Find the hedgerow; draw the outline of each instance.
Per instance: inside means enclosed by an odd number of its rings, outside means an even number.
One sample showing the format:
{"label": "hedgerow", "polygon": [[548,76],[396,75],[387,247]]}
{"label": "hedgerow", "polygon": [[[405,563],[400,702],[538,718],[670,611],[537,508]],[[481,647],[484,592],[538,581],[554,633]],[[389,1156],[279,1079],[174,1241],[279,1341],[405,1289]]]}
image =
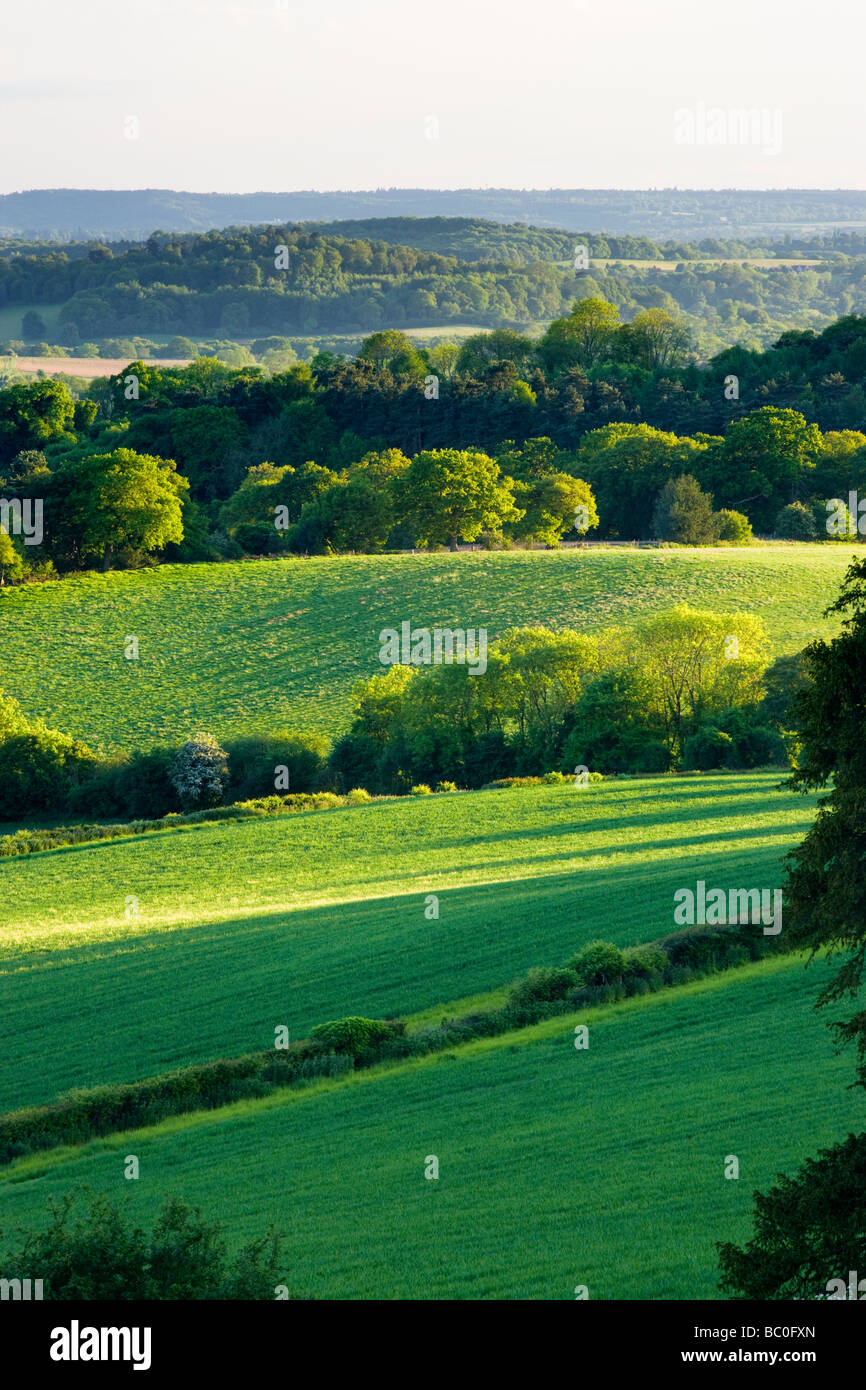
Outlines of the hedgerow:
{"label": "hedgerow", "polygon": [[757,934],[751,925],[695,927],[625,951],[609,942],[590,942],[564,967],[535,968],[511,987],[504,1007],[449,1020],[407,1035],[405,1020],[378,1020],[352,1016],[314,1026],[309,1037],[276,1049],[196,1065],[141,1081],[71,1091],[50,1104],[0,1115],[0,1164],[63,1144],[80,1144],[99,1136],[155,1124],[171,1115],[221,1107],[241,1099],[263,1096],[280,1087],[307,1085],[323,1077],[336,1077],[353,1070],[451,1049],[478,1038],[491,1037],[528,1027],[548,1018],[682,984],[786,949],[777,937]]}

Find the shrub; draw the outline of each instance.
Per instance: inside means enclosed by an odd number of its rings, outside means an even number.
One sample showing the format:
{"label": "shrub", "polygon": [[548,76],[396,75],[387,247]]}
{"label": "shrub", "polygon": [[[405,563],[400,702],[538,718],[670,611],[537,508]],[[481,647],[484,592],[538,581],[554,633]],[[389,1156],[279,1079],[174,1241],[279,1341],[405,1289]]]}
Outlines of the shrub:
{"label": "shrub", "polygon": [[712,496],[703,492],[695,478],[687,473],[667,481],[658,496],[652,520],[652,534],[659,539],[687,545],[703,545],[712,543],[717,534],[715,515],[712,510]]}
{"label": "shrub", "polygon": [[361,787],[355,787],[346,794],[345,801],[347,805],[356,805],[365,804],[371,802],[372,798],[369,792],[365,789]]}
{"label": "shrub", "polygon": [[626,961],[622,951],[611,943],[603,941],[595,941],[587,944],[568,962],[568,966],[575,972],[580,984],[590,986],[609,986],[621,980],[626,968]]}
{"label": "shrub", "polygon": [[62,733],[46,728],[38,728],[28,732],[14,734],[0,744],[0,815],[10,819],[39,810],[55,810],[63,808],[71,790],[92,775],[97,766],[96,755],[85,745]]}
{"label": "shrub", "polygon": [[630,948],[624,952],[626,978],[636,983],[660,982],[669,964],[669,957],[665,950],[658,946],[642,945]]}
{"label": "shrub", "polygon": [[731,765],[735,751],[734,739],[729,734],[711,725],[704,725],[693,735],[687,739],[684,748],[682,765],[684,770],[709,770]]}
{"label": "shrub", "polygon": [[227,743],[228,777],[225,793],[226,801],[243,801],[272,794],[276,791],[310,793],[320,790],[325,774],[327,746],[325,739],[314,735],[278,732],[271,735],[256,735]]}
{"label": "shrub", "polygon": [[700,977],[699,973],[693,968],[683,965],[672,965],[666,973],[666,982],[673,986],[681,986],[690,983]]}
{"label": "shrub", "polygon": [[722,509],[715,514],[717,535],[720,542],[733,545],[747,545],[751,543],[753,533],[751,523],[746,515],[734,510]]}
{"label": "shrub", "polygon": [[176,749],[158,747],[130,758],[120,757],[104,762],[97,768],[93,777],[77,789],[73,789],[68,797],[69,809],[77,814],[154,818],[181,810],[181,802],[169,776]]}
{"label": "shrub", "polygon": [[485,790],[494,789],[504,789],[537,786],[541,784],[541,778],[537,776],[512,776],[485,783],[481,789]]}
{"label": "shrub", "polygon": [[737,741],[737,753],[738,765],[748,768],[765,766],[769,764],[786,764],[788,758],[785,742],[779,731],[766,725],[756,725],[747,729]]}
{"label": "shrub", "polygon": [[374,1020],[358,1016],[351,1016],[336,1020],[329,1021],[312,1028],[309,1040],[326,1050],[348,1054],[358,1059],[386,1039],[397,1036],[406,1029],[403,1023]]}
{"label": "shrub", "polygon": [[[542,776],[541,780],[544,785],[563,785],[568,783],[571,779],[565,774],[559,771],[553,770],[546,773]],[[591,779],[593,774],[590,774]]]}
{"label": "shrub", "polygon": [[272,1300],[281,1277],[278,1271],[279,1243],[276,1235],[248,1244],[230,1261],[219,1225],[206,1223],[199,1210],[175,1198],[164,1201],[149,1234],[132,1224],[120,1204],[113,1203],[106,1193],[87,1194],[88,1212],[73,1222],[73,1211],[81,1190],[50,1204],[50,1219],[43,1230],[28,1235],[19,1250],[4,1263],[5,1277],[29,1278],[36,1269],[44,1282],[44,1298],[51,1300]]}
{"label": "shrub", "polygon": [[673,965],[704,969],[713,968],[724,961],[732,946],[740,946],[741,940],[737,927],[711,925],[688,927],[665,938],[666,950]]}
{"label": "shrub", "polygon": [[191,740],[187,740],[178,751],[173,760],[170,771],[170,779],[184,809],[219,805],[229,778],[227,755],[212,735],[200,732]]}
{"label": "shrub", "polygon": [[[241,813],[286,814],[335,808],[349,803],[349,797],[343,798],[331,792],[297,793],[284,796],[274,795],[237,803],[233,806],[217,808],[199,813],[193,813],[184,820],[192,820],[194,816],[199,815],[203,818],[219,819]],[[365,792],[358,800],[372,799]]]}
{"label": "shrub", "polygon": [[414,796],[428,796],[432,794],[430,786],[425,783],[419,783],[412,786],[411,793]]}
{"label": "shrub", "polygon": [[437,794],[455,792],[458,790],[457,785],[452,781],[441,781],[437,783],[435,790]]}
{"label": "shrub", "polygon": [[812,511],[801,502],[794,502],[782,509],[777,518],[775,525],[775,534],[778,538],[799,541],[812,541],[818,539],[818,531]]}
{"label": "shrub", "polygon": [[536,968],[529,971],[526,977],[515,984],[509,991],[508,999],[511,1006],[522,1009],[535,1002],[548,1002],[566,998],[578,983],[578,976],[574,970],[560,967]]}
{"label": "shrub", "polygon": [[309,1085],[322,1078],[334,1078],[345,1074],[353,1069],[353,1058],[346,1054],[327,1053],[323,1055],[302,1058],[290,1079],[296,1084]]}

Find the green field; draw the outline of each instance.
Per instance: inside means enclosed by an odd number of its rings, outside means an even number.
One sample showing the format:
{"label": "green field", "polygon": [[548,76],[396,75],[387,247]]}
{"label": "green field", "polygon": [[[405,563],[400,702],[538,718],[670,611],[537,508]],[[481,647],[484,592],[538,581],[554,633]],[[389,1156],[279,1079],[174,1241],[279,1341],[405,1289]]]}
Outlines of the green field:
{"label": "green field", "polygon": [[[71,1086],[137,1079],[180,1064],[269,1047],[278,1023],[298,1038],[319,1021],[354,1013],[377,1017],[414,1013],[498,989],[533,966],[560,964],[589,939],[602,937],[626,946],[673,932],[673,893],[699,879],[722,887],[781,886],[781,857],[806,834],[814,800],[776,790],[779,773],[759,773],[606,781],[579,790],[569,785],[398,799],[326,812],[208,825],[0,860],[0,1051],[4,1057],[1,1108],[47,1101]],[[423,916],[427,893],[440,896],[439,920]],[[138,919],[124,916],[130,896],[138,899]]]}
{"label": "green field", "polygon": [[[164,1121],[154,1128],[30,1156],[0,1171],[0,1262],[17,1229],[42,1222],[47,1200],[83,1183],[127,1199],[137,1217],[150,1218],[167,1194],[197,1202],[237,1246],[275,1224],[285,1237],[286,1283],[313,1298],[568,1299],[585,1283],[593,1299],[717,1298],[715,1241],[747,1237],[753,1191],[863,1123],[849,1056],[838,1056],[814,1002],[827,967],[786,956],[423,1058]],[[0,860],[0,1111],[47,1102],[73,1087],[139,1080],[186,1064],[270,1048],[278,1024],[297,1040],[322,1021],[351,1014],[408,1018],[410,1029],[500,1003],[509,984],[534,966],[560,964],[592,938],[630,945],[675,931],[674,891],[700,880],[722,889],[783,886],[783,859],[810,828],[816,800],[779,789],[779,771],[644,778],[387,799],[326,811],[193,825]],[[682,603],[760,614],[778,655],[836,630],[821,614],[838,592],[851,547],[761,546],[746,549],[460,553],[166,566],[0,591],[5,687],[27,710],[107,751],[177,740],[202,727],[222,737],[287,726],[333,734],[347,726],[352,683],[375,670],[382,626],[486,626],[491,639],[514,623],[597,630]],[[590,1050],[572,1047],[576,1020],[590,1022]],[[140,1157],[140,1181],[124,1181],[124,1157]],[[439,1181],[424,1181],[425,1157],[439,1157]],[[123,658],[127,636],[139,637],[140,661]],[[723,1177],[728,1154],[740,1158],[740,1180]],[[429,893],[439,897],[439,919],[424,916]]]}
{"label": "green field", "polygon": [[[754,612],[764,618],[776,653],[796,651],[812,638],[834,631],[820,613],[836,595],[853,546],[782,545],[735,548],[652,550],[594,548],[569,551],[393,555],[166,566],[146,571],[85,575],[46,585],[0,589],[0,648],[4,655],[2,684],[27,710],[107,751],[181,741],[201,727],[221,737],[286,726],[332,734],[348,727],[350,689],[357,679],[378,670],[379,631],[408,619],[418,626],[486,627],[491,640],[510,625],[572,626],[591,631],[613,623],[628,623],[677,603]],[[139,637],[139,660],[125,660],[124,641],[129,634]]]}
{"label": "green field", "polygon": [[[223,1220],[232,1244],[259,1235],[272,1223],[284,1236],[285,1276],[293,1291],[318,1298],[572,1299],[577,1285],[587,1285],[591,1299],[684,1299],[717,1297],[715,1241],[747,1236],[752,1191],[862,1123],[862,1105],[847,1088],[851,1061],[834,1056],[828,1031],[811,1006],[824,969],[782,958],[589,1015],[590,1049],[578,1053],[572,1045],[574,1018],[556,1018],[535,1028],[417,1062],[211,1113],[180,1117],[159,1127],[94,1143],[85,1152],[36,1156],[0,1175],[0,1225],[10,1244],[16,1230],[44,1222],[46,1202],[83,1182],[128,1201],[136,1217],[151,1216],[166,1194],[181,1196]],[[127,1153],[139,1157],[142,1177],[133,1183],[122,1177]],[[740,1180],[724,1180],[724,1163],[731,1153],[740,1159]],[[439,1159],[439,1181],[423,1178],[428,1154]]]}
{"label": "green field", "polygon": [[58,323],[58,317],[63,303],[58,303],[52,305],[30,304],[16,305],[0,307],[0,341],[18,340],[22,339],[21,327],[24,315],[31,309],[35,310],[43,320],[46,326],[47,334],[45,341],[54,342]]}
{"label": "green field", "polygon": [[675,271],[680,263],[690,269],[735,265],[746,265],[766,269],[798,267],[814,267],[825,263],[820,259],[779,258],[762,256],[722,257],[707,256],[699,259],[679,262],[673,260],[659,261],[622,258],[590,258],[590,265],[604,268],[626,266],[667,271]]}

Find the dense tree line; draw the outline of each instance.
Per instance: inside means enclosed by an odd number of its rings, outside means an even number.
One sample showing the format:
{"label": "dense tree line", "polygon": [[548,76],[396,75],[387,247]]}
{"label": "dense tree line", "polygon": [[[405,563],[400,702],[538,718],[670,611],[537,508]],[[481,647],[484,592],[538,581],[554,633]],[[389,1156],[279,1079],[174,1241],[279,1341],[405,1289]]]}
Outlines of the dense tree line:
{"label": "dense tree line", "polygon": [[466,217],[432,216],[348,219],[315,224],[320,231],[350,238],[363,238],[412,246],[469,261],[528,264],[540,259],[572,261],[576,243],[585,246],[590,258],[684,261],[720,257],[821,257],[834,254],[866,255],[866,235],[858,231],[802,235],[798,237],[759,236],[746,239],[723,236],[703,237],[695,241],[666,240],[630,233],[602,233],[586,230],[570,231]]}
{"label": "dense tree line", "polygon": [[[383,326],[424,327],[467,323],[490,327],[528,327],[560,316],[577,296],[616,302],[625,320],[652,308],[681,314],[688,321],[695,348],[705,356],[736,341],[753,348],[765,346],[787,328],[820,328],[832,318],[866,308],[862,289],[866,246],[862,233],[843,239],[801,239],[796,246],[706,238],[690,243],[624,235],[578,233],[590,259],[585,268],[575,268],[575,234],[520,227],[497,228],[478,219],[373,220],[363,236],[364,222],[346,223],[347,236],[328,224],[243,227],[196,235],[153,233],[144,243],[21,248],[0,256],[0,307],[62,305],[56,334],[67,347],[109,337],[163,334],[240,339],[262,334],[364,333]],[[806,260],[798,265],[707,264],[712,257],[778,255],[782,250]],[[22,332],[23,341],[45,337]],[[412,244],[395,241],[402,233]]]}
{"label": "dense tree line", "polygon": [[[8,571],[50,559],[59,570],[140,562],[147,554],[190,559],[291,550],[308,553],[484,543],[559,543],[564,537],[743,543],[754,532],[794,539],[851,539],[859,519],[847,515],[848,494],[866,489],[866,319],[848,317],[821,333],[788,333],[766,354],[729,350],[703,370],[684,363],[681,324],[660,310],[622,324],[612,304],[584,299],[535,341],[505,329],[420,351],[397,329],[371,334],[352,361],[328,353],[267,376],[258,366],[233,369],[209,357],[178,370],[138,361],[74,399],[62,381],[41,380],[0,390],[0,485],[8,504],[39,498],[44,505],[44,542],[28,547],[15,532],[1,541]],[[845,504],[835,531],[828,526],[833,499]]]}
{"label": "dense tree line", "polygon": [[[284,793],[408,793],[416,786],[450,783],[471,789],[505,777],[541,775],[551,771],[645,774],[680,769],[744,768],[786,762],[792,700],[809,682],[801,657],[786,657],[767,665],[767,637],[760,619],[746,613],[719,613],[680,606],[625,627],[588,634],[568,629],[512,628],[484,648],[484,663],[477,661],[478,650],[448,648],[438,663],[424,646],[426,629],[415,633],[402,659],[356,685],[344,735],[330,748],[321,737],[276,729],[219,745],[211,735],[199,734],[180,745],[102,760],[82,743],[27,717],[14,700],[0,696],[0,811],[6,820],[37,812],[131,819],[186,812]],[[386,629],[379,656],[390,656]]]}
{"label": "dense tree line", "polygon": [[[486,673],[473,675],[470,663],[432,666],[395,665],[356,686],[352,728],[334,745],[329,766],[339,791],[358,784],[377,793],[407,791],[414,783],[452,779],[462,786],[479,786],[495,778],[538,774],[560,768],[607,773],[668,771],[672,768],[748,767],[786,759],[782,735],[790,690],[799,677],[798,663],[782,663],[766,670],[766,636],[759,620],[747,614],[718,614],[681,606],[625,629],[610,629],[594,635],[540,628],[510,630],[489,648]],[[730,659],[730,638],[737,638],[737,659]],[[772,691],[777,704],[762,703]]]}

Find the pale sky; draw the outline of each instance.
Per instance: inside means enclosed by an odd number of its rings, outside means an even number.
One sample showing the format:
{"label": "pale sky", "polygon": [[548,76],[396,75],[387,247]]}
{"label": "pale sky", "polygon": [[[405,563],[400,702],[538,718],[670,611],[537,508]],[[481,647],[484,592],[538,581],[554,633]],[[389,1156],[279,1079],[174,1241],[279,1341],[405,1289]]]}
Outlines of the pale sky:
{"label": "pale sky", "polygon": [[[856,0],[558,0],[191,0],[0,0],[0,193],[39,187],[150,188],[235,192],[392,187],[866,187],[866,100],[863,77],[866,18]],[[762,114],[746,137],[734,113],[749,109]]]}

